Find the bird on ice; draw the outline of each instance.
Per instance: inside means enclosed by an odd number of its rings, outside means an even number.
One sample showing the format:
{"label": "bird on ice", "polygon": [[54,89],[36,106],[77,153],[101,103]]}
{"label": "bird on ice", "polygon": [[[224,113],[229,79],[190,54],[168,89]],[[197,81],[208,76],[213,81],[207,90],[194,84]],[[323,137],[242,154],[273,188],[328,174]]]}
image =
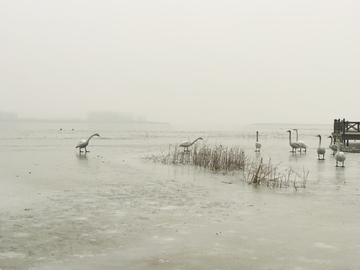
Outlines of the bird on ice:
{"label": "bird on ice", "polygon": [[255,149],[256,152],[260,152],[261,144],[258,140],[258,131],[256,131],[256,144],[255,142],[256,151]]}
{"label": "bird on ice", "polygon": [[79,153],[83,152],[80,150],[83,148],[85,149],[85,153],[90,152],[88,151],[87,151],[86,147],[88,146],[89,142],[92,137],[96,136],[100,137],[101,136],[97,133],[96,133],[92,135],[87,139],[88,140],[83,139],[79,141],[76,147],[77,148],[79,148]]}
{"label": "bird on ice", "polygon": [[337,151],[335,155],[336,163],[336,167],[338,167],[338,162],[342,162],[342,167],[344,167],[344,162],[346,159],[346,157],[344,153],[340,151],[340,143],[337,139],[336,141],[337,147]]}
{"label": "bird on ice", "polygon": [[292,129],[296,131],[296,142],[299,146],[300,150],[300,153],[303,147],[304,149],[304,151],[305,153],[308,147],[306,143],[300,140],[298,140],[298,130],[296,129]]}
{"label": "bird on ice", "polygon": [[203,140],[202,137],[200,137],[198,138],[192,142],[188,141],[186,141],[182,142],[179,146],[184,148],[184,152],[186,151],[190,151],[187,149],[197,141],[199,140]]}
{"label": "bird on ice", "polygon": [[295,142],[292,142],[291,137],[291,131],[289,130],[285,132],[289,132],[289,144],[292,148],[292,151],[290,152],[295,152],[296,154],[296,149],[301,147]]}
{"label": "bird on ice", "polygon": [[318,157],[319,161],[321,159],[320,157],[322,154],[322,160],[324,160],[324,156],[326,151],[324,147],[321,146],[321,135],[317,135],[314,137],[319,137],[319,145],[317,149]]}

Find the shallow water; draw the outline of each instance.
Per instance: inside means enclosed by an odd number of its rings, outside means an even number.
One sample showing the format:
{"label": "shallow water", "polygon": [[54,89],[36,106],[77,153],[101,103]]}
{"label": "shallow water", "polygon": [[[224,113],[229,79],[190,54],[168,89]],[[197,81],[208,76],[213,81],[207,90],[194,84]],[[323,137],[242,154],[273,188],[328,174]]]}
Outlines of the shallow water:
{"label": "shallow water", "polygon": [[[1,204],[0,209],[1,230],[0,249],[0,269],[234,269],[358,269],[360,262],[359,210],[360,198],[359,168],[360,154],[348,153],[344,168],[335,166],[335,161],[328,146],[329,142],[326,138],[331,132],[331,126],[253,125],[233,131],[182,131],[159,125],[126,125],[59,123],[2,123],[0,131]],[[296,190],[292,188],[271,189],[249,185],[234,175],[216,174],[193,167],[155,164],[142,158],[148,155],[155,155],[184,140],[196,138],[201,135],[208,144],[219,144],[242,147],[250,158],[269,160],[283,169],[290,168],[298,172],[309,171],[306,188]],[[286,129],[299,128],[299,137],[310,146],[306,153],[291,154]],[[101,138],[93,138],[88,146],[89,153],[79,155],[75,147],[78,140],[98,132]],[[322,145],[327,147],[325,160],[318,160],[316,150],[318,143],[317,133],[323,136]],[[262,146],[260,154],[254,152],[256,129]]]}

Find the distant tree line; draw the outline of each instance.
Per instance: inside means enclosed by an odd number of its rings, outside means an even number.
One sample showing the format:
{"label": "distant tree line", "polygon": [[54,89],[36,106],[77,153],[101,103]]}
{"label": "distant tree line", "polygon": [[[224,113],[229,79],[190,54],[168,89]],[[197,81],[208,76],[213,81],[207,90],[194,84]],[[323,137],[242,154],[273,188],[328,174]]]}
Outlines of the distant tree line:
{"label": "distant tree line", "polygon": [[92,122],[120,122],[124,123],[139,122],[147,122],[146,118],[143,116],[136,116],[136,117],[130,113],[121,113],[109,111],[104,111],[100,112],[91,112],[88,114],[87,121]]}

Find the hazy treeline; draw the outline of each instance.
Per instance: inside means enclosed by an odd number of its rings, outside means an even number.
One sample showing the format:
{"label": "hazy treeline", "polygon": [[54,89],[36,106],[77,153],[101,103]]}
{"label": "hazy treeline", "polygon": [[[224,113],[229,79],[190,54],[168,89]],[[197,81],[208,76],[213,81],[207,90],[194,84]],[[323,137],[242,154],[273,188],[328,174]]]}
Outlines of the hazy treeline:
{"label": "hazy treeline", "polygon": [[71,119],[67,118],[65,119],[57,118],[59,119],[41,118],[24,118],[18,117],[17,113],[13,112],[0,112],[0,122],[14,122],[18,121],[41,122],[51,121],[58,122],[107,122],[130,123],[149,123],[144,116],[135,116],[130,113],[121,113],[110,111],[91,112],[87,115],[86,119]]}
{"label": "hazy treeline", "polygon": [[103,111],[99,112],[91,112],[88,114],[87,121],[92,122],[121,122],[125,123],[140,122],[147,122],[146,118],[143,116],[134,116],[133,114],[129,113],[121,113],[109,111]]}

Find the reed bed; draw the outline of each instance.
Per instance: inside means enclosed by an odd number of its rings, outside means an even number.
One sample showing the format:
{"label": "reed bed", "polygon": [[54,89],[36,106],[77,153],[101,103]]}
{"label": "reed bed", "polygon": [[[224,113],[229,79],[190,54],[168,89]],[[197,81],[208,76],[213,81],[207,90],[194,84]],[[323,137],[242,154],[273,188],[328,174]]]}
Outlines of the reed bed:
{"label": "reed bed", "polygon": [[280,170],[279,165],[281,164],[273,165],[270,160],[266,163],[263,162],[263,157],[259,160],[253,161],[247,163],[247,168],[243,171],[241,175],[237,175],[238,179],[243,180],[250,184],[261,185],[267,186],[269,188],[285,188],[292,187],[296,190],[299,188],[306,188],[306,184],[309,172],[303,168],[302,174],[295,171],[290,167],[284,170]]}
{"label": "reed bed", "polygon": [[156,162],[160,162],[165,164],[186,165],[193,165],[216,172],[222,172],[225,174],[232,171],[245,169],[246,163],[246,156],[244,150],[239,147],[229,147],[221,145],[211,145],[203,144],[201,145],[197,144],[193,146],[191,151],[185,151],[176,145],[173,148],[170,144],[168,151],[161,151],[160,155],[147,156],[146,159]]}
{"label": "reed bed", "polygon": [[307,179],[309,172],[304,169],[302,175],[291,168],[284,169],[280,168],[279,164],[273,165],[270,159],[266,164],[262,158],[259,160],[250,160],[246,155],[244,150],[237,146],[233,147],[229,147],[221,145],[208,145],[204,143],[194,145],[191,151],[185,151],[177,145],[174,146],[170,145],[167,151],[163,151],[158,155],[149,155],[144,158],[154,162],[160,162],[164,164],[185,165],[191,165],[206,169],[215,172],[220,172],[225,175],[231,172],[240,180],[247,182],[249,184],[266,186],[269,188],[285,188],[292,187],[297,190],[299,188],[305,188]]}

